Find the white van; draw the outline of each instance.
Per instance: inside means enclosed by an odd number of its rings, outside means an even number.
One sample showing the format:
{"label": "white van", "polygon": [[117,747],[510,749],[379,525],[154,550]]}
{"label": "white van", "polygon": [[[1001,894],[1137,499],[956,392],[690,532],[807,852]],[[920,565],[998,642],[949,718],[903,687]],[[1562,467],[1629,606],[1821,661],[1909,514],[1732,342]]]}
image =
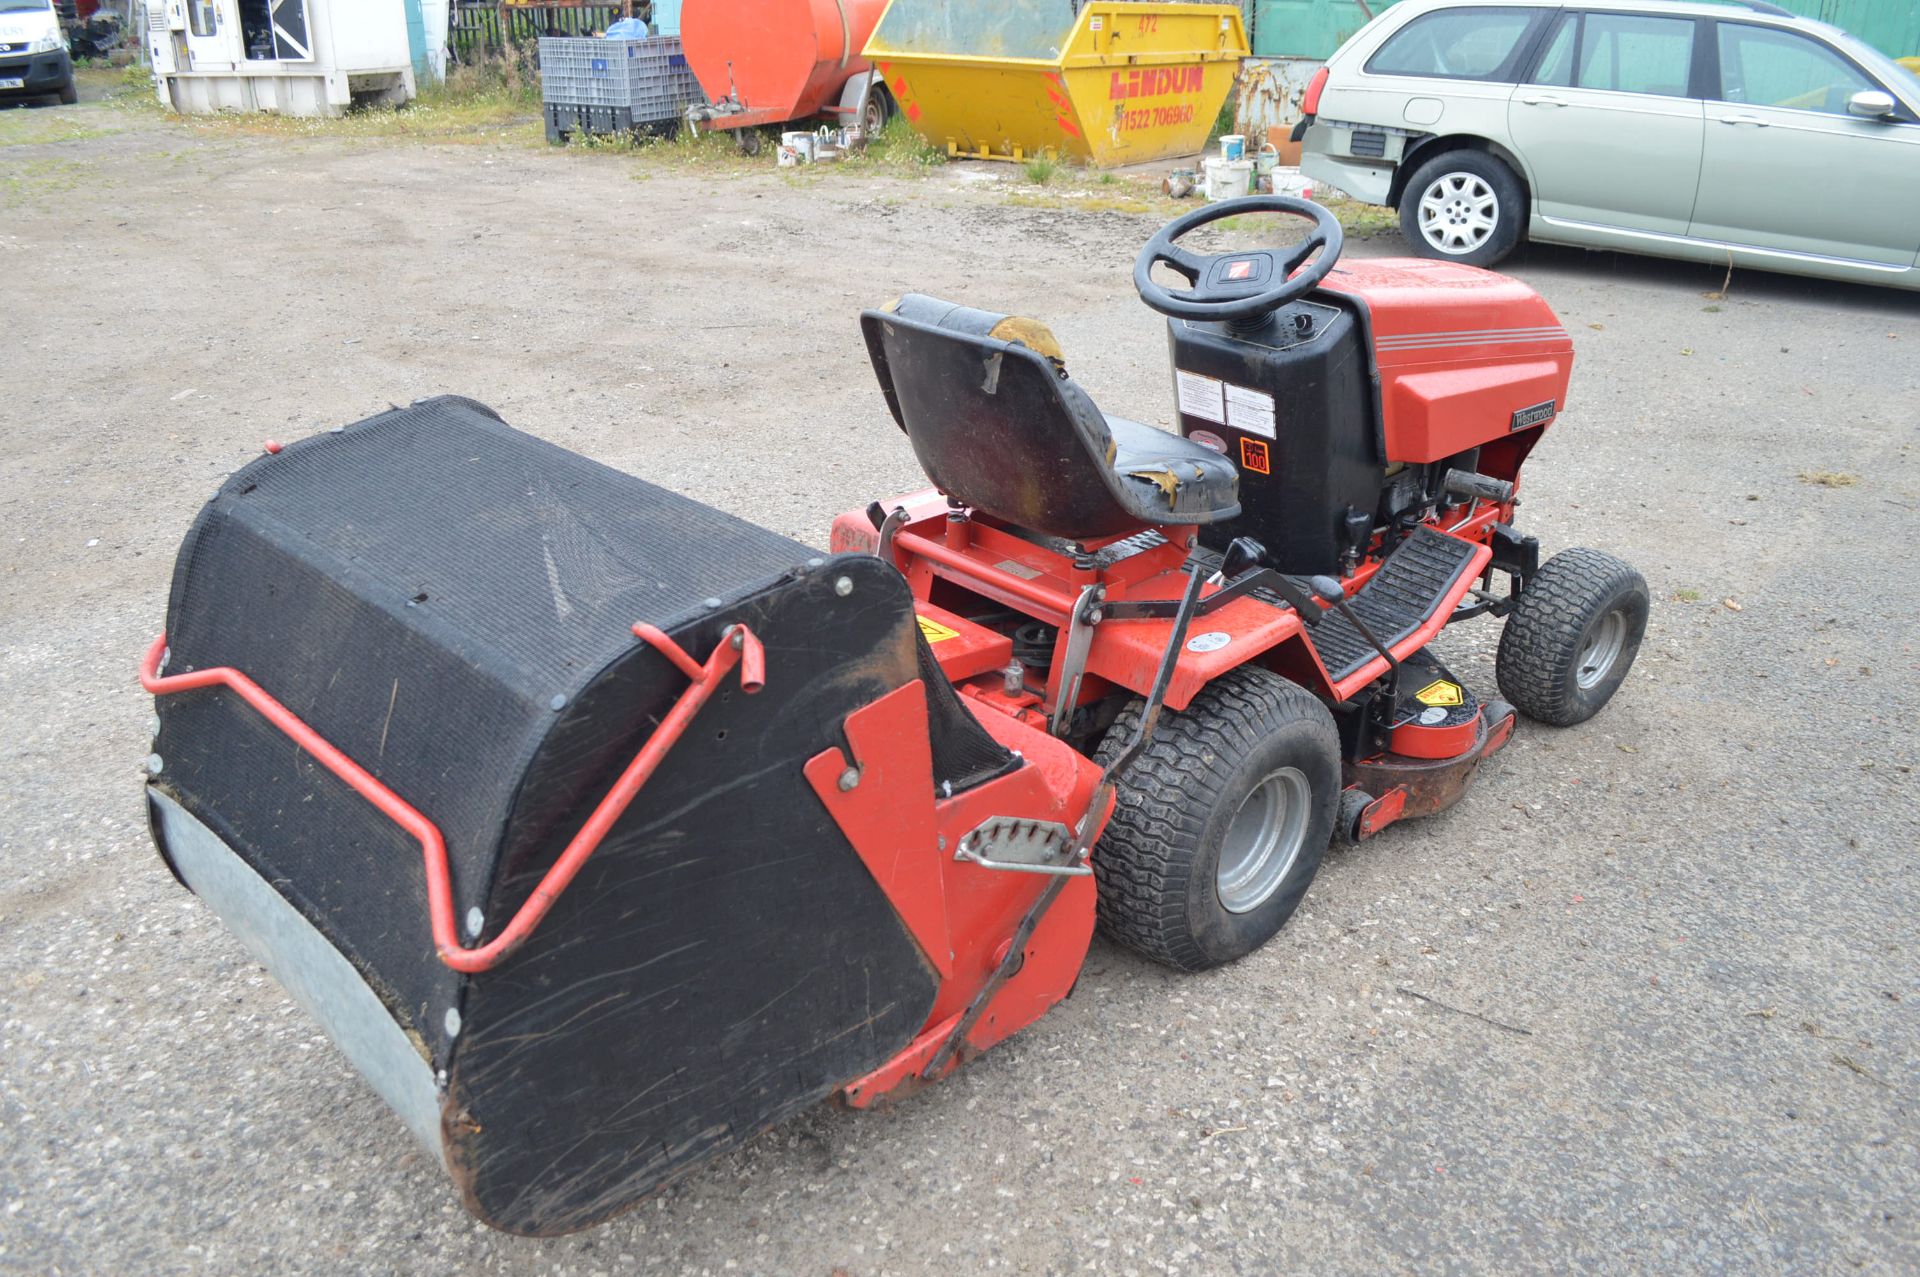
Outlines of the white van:
{"label": "white van", "polygon": [[0,0],[0,100],[57,95],[62,104],[75,104],[78,99],[67,39],[51,0]]}

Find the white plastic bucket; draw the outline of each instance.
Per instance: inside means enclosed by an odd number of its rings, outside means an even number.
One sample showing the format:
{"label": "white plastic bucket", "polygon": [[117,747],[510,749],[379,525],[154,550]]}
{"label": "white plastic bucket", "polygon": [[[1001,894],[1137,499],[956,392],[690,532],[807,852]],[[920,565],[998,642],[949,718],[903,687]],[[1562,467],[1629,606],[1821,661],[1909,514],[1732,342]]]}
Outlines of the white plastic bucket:
{"label": "white plastic bucket", "polygon": [[1246,141],[1245,135],[1233,134],[1227,134],[1220,137],[1220,158],[1230,161],[1235,161],[1243,159],[1245,155]]}
{"label": "white plastic bucket", "polygon": [[1279,152],[1277,148],[1270,143],[1261,146],[1255,157],[1255,171],[1257,176],[1270,176],[1278,165]]}
{"label": "white plastic bucket", "polygon": [[1253,190],[1253,162],[1245,159],[1210,158],[1206,163],[1202,186],[1208,201],[1215,201],[1248,195]]}
{"label": "white plastic bucket", "polygon": [[1276,168],[1271,175],[1272,193],[1308,199],[1314,198],[1315,187],[1311,179],[1304,176],[1299,168]]}
{"label": "white plastic bucket", "polygon": [[[779,162],[782,166],[791,166],[813,162],[816,140],[813,132],[784,132],[781,136],[780,150],[781,154]],[[788,158],[790,152],[793,158]]]}

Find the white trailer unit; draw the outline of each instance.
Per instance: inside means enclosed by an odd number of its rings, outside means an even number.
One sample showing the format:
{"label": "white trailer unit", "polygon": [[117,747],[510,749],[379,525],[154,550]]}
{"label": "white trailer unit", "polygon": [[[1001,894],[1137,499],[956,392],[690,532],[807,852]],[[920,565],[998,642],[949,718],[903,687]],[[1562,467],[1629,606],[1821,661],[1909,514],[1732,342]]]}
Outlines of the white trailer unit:
{"label": "white trailer unit", "polygon": [[400,104],[414,97],[415,79],[407,21],[407,0],[149,0],[149,40],[159,101],[179,112],[266,111],[302,116],[337,115],[354,101]]}

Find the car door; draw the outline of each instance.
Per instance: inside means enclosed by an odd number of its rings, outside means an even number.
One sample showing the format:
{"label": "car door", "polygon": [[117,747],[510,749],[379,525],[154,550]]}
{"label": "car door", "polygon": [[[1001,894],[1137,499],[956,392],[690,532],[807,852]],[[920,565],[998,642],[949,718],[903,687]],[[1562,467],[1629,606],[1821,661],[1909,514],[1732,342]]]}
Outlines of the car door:
{"label": "car door", "polygon": [[1563,13],[1547,38],[1532,74],[1514,93],[1509,104],[1509,131],[1515,149],[1529,168],[1537,215],[1549,221],[1685,236],[1691,222],[1702,156],[1705,105],[1694,95],[1696,43],[1702,24],[1691,17],[1596,11]]}
{"label": "car door", "polygon": [[1717,100],[1708,103],[1701,185],[1691,232],[1694,236],[1769,250],[1910,268],[1920,250],[1920,118],[1894,95],[1895,113],[1885,119],[1851,115],[1847,103],[1856,92],[1889,90],[1838,49],[1806,33],[1755,23],[1719,21],[1715,41],[1718,58]]}

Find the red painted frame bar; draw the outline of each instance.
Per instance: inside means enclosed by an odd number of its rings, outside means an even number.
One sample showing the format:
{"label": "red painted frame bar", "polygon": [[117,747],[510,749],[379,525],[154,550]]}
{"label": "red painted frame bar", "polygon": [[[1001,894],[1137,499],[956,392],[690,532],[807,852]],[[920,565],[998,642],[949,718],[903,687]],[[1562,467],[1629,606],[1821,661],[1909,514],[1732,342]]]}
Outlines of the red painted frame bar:
{"label": "red painted frame bar", "polygon": [[692,681],[501,933],[487,945],[467,949],[458,942],[447,851],[443,836],[434,823],[317,732],[244,673],[232,667],[217,667],[164,677],[158,672],[167,647],[164,633],[149,646],[140,670],[141,687],[156,696],[216,686],[227,687],[321,764],[420,843],[424,858],[431,930],[437,955],[449,968],[468,975],[490,970],[525,942],[731,670],[738,664],[743,692],[759,692],[765,681],[764,646],[743,623],[728,627],[703,666],[657,627],[637,622],[633,634],[656,649]]}

